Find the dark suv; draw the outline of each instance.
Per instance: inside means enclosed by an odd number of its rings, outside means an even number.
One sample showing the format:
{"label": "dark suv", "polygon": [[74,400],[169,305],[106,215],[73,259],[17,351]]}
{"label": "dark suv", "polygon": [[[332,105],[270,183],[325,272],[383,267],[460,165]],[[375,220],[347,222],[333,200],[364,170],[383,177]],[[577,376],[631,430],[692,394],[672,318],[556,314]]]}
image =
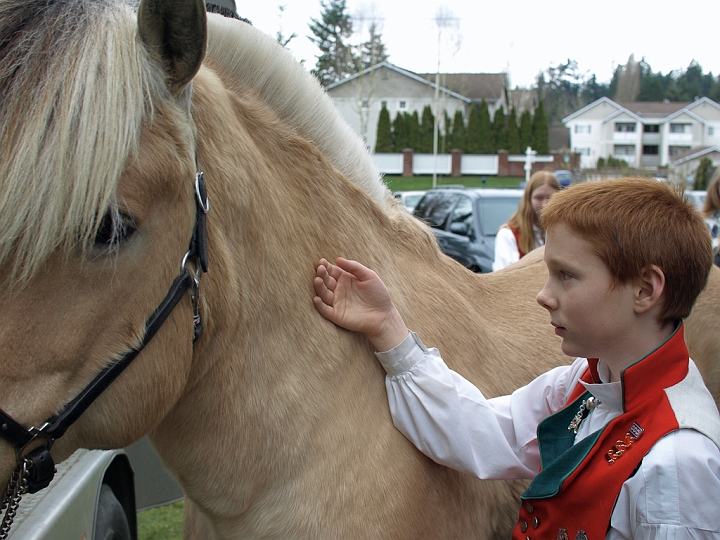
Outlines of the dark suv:
{"label": "dark suv", "polygon": [[491,272],[494,259],[494,248],[496,231],[507,221],[517,208],[522,197],[523,189],[455,189],[438,188],[429,190],[416,206],[413,215],[423,220],[433,229],[442,251],[474,272]]}

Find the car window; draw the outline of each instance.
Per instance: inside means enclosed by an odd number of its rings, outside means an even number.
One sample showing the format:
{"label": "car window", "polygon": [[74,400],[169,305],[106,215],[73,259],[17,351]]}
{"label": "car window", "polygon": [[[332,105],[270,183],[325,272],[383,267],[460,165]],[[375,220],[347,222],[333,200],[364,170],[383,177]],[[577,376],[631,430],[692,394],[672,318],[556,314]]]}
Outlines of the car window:
{"label": "car window", "polygon": [[405,203],[407,207],[412,207],[416,206],[418,202],[423,196],[423,194],[417,194],[413,195],[407,195],[405,199]]}
{"label": "car window", "polygon": [[508,220],[517,209],[521,198],[519,197],[504,197],[482,198],[478,201],[479,219],[480,225],[482,232],[485,236],[494,236],[502,225],[508,221]]}
{"label": "car window", "polygon": [[465,225],[469,228],[472,226],[472,213],[473,211],[472,202],[470,198],[466,196],[460,196],[460,198],[452,213],[450,224],[457,223],[461,223]]}
{"label": "car window", "polygon": [[414,215],[422,219],[432,227],[440,227],[445,223],[450,212],[460,195],[449,193],[427,193],[415,209]]}

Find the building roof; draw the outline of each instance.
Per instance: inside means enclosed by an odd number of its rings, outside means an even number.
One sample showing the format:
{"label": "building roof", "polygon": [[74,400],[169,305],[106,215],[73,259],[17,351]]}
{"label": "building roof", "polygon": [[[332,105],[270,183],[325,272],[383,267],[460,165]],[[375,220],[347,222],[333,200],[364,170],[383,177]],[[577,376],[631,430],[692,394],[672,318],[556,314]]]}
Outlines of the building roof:
{"label": "building roof", "polygon": [[[384,68],[389,69],[430,87],[435,88],[435,77],[429,80],[413,72],[401,68],[387,61],[384,61],[368,68],[347,78],[329,85],[324,88],[328,91],[375,71]],[[469,103],[472,100],[467,96],[463,95],[450,89],[445,87],[441,84],[438,88],[440,92],[448,94],[456,98]]]}
{"label": "building roof", "polygon": [[675,155],[671,161],[671,166],[676,166],[686,162],[691,161],[703,156],[713,153],[720,153],[720,147],[714,145],[710,146],[696,147]]}
{"label": "building roof", "polygon": [[693,102],[616,102],[619,106],[632,112],[643,118],[650,117],[655,117],[662,118],[689,106]]}
{"label": "building roof", "polygon": [[606,97],[602,97],[562,119],[563,124],[568,122],[603,103],[613,106],[616,110],[603,119],[607,122],[617,115],[625,113],[643,123],[664,123],[682,114],[688,114],[703,122],[701,118],[691,111],[701,103],[708,103],[720,109],[718,104],[706,97],[701,98],[693,102],[671,102],[667,101],[659,102],[616,102]]}
{"label": "building roof", "polygon": [[[504,73],[442,73],[440,76],[440,85],[452,91],[476,101],[483,99],[487,101],[501,100],[506,89],[507,85],[507,75]],[[436,81],[436,73],[420,73],[419,76],[433,83]]]}

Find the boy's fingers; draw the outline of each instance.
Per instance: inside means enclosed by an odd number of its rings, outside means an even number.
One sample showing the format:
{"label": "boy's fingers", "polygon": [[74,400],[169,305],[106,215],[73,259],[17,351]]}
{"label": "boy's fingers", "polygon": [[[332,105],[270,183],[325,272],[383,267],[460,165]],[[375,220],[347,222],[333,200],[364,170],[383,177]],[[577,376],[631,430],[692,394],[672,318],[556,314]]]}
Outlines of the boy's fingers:
{"label": "boy's fingers", "polygon": [[332,305],[334,299],[334,295],[332,291],[327,286],[323,278],[319,277],[314,278],[314,285],[317,297],[319,297],[323,302],[327,304]]}
{"label": "boy's fingers", "polygon": [[330,319],[332,315],[333,308],[325,303],[318,295],[313,298],[313,302],[318,312],[325,318]]}
{"label": "boy's fingers", "polygon": [[361,281],[367,280],[375,275],[373,271],[358,262],[353,260],[349,260],[339,257],[336,261],[337,266],[353,275]]}

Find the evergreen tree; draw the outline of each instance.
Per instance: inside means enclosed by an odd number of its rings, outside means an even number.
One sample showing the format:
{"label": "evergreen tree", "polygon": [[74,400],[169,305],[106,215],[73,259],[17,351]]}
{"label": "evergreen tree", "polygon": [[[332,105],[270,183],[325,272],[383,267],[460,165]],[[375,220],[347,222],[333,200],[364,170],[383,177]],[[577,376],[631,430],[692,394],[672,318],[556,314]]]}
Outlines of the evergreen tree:
{"label": "evergreen tree", "polygon": [[405,121],[407,126],[408,142],[408,148],[411,148],[415,152],[419,152],[421,135],[420,132],[420,122],[418,112],[415,111],[411,114],[405,113]]}
{"label": "evergreen tree", "polygon": [[480,122],[478,110],[478,106],[472,103],[468,116],[467,130],[465,136],[465,143],[463,149],[466,154],[480,154]]}
{"label": "evergreen tree", "polygon": [[640,91],[637,98],[638,101],[653,102],[658,102],[663,100],[664,96],[664,90],[662,82],[662,78],[660,74],[654,74],[649,65],[642,59],[640,63]]}
{"label": "evergreen tree", "polygon": [[515,107],[513,106],[510,112],[507,123],[507,151],[512,154],[517,154],[521,153],[520,135],[517,120],[517,115]]}
{"label": "evergreen tree", "polygon": [[346,10],[346,0],[321,0],[322,13],[320,19],[311,19],[310,30],[315,37],[308,38],[317,45],[321,52],[317,59],[316,65],[312,72],[320,81],[323,86],[339,81],[356,71],[356,61],[354,57],[352,47],[345,42],[353,33],[351,17]]}
{"label": "evergreen tree", "polygon": [[466,138],[466,128],[462,110],[458,108],[455,112],[452,124],[452,144],[449,150],[464,150]]}
{"label": "evergreen tree", "polygon": [[359,62],[359,69],[364,70],[388,59],[388,55],[386,51],[385,45],[382,40],[382,36],[378,30],[375,21],[370,25],[369,32],[369,39],[360,45],[360,51],[358,56]]}
{"label": "evergreen tree", "polygon": [[393,122],[393,151],[399,153],[408,148],[408,139],[407,126],[405,120],[405,115],[402,113],[398,113]]}
{"label": "evergreen tree", "polygon": [[500,150],[508,150],[508,138],[505,113],[503,107],[499,107],[495,112],[493,119],[493,124],[492,128],[493,134],[494,144],[496,152]]}
{"label": "evergreen tree", "polygon": [[548,154],[550,150],[549,145],[549,134],[547,118],[546,118],[544,110],[543,101],[541,100],[535,110],[533,121],[532,131],[533,149],[537,151],[538,154]]}
{"label": "evergreen tree", "polygon": [[419,138],[417,151],[420,153],[433,153],[434,123],[434,116],[430,105],[426,105],[423,110],[422,116],[422,120],[419,131]]}
{"label": "evergreen tree", "polygon": [[528,146],[533,146],[532,122],[532,118],[529,110],[525,110],[521,115],[519,132],[520,144],[520,153],[525,153]]}
{"label": "evergreen tree", "polygon": [[392,133],[389,113],[384,103],[379,114],[376,137],[375,153],[387,153],[392,152],[393,148]]}
{"label": "evergreen tree", "polygon": [[488,105],[484,99],[482,99],[478,107],[479,125],[479,146],[478,150],[480,154],[495,154],[496,150],[493,137]]}
{"label": "evergreen tree", "polygon": [[695,190],[707,190],[707,184],[709,179],[708,171],[712,166],[712,162],[709,158],[705,157],[701,159],[701,160],[696,171],[693,188]]}

